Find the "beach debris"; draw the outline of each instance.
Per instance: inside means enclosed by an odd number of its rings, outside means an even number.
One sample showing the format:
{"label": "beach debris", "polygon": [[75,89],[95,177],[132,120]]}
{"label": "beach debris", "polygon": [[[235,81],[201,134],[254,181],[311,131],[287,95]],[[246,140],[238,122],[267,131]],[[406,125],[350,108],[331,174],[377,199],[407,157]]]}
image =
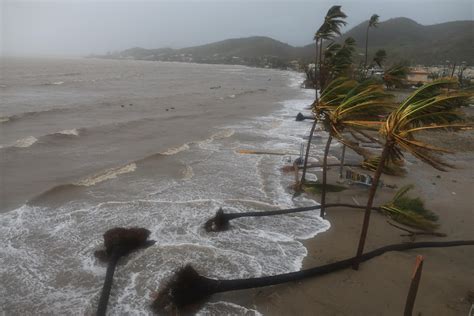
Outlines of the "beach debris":
{"label": "beach debris", "polygon": [[412,316],[413,312],[413,309],[418,289],[421,278],[422,268],[423,270],[424,257],[420,255],[418,255],[416,259],[415,267],[410,286],[406,301],[404,312],[404,316]]}
{"label": "beach debris", "polygon": [[407,193],[415,187],[412,185],[406,185],[399,189],[390,202],[381,206],[382,210],[392,219],[397,222],[404,225],[431,232],[435,230],[440,226],[436,223],[439,217],[435,213],[425,208],[422,200],[418,197],[415,198],[407,196]]}
{"label": "beach debris", "polygon": [[100,260],[108,263],[107,268],[106,275],[100,297],[96,315],[100,316],[105,315],[113,281],[113,278],[116,266],[120,258],[126,256],[137,249],[149,247],[155,243],[154,241],[148,240],[148,238],[151,233],[148,229],[134,227],[130,228],[116,227],[105,232],[103,236],[105,249],[101,250],[95,251],[94,255]]}
{"label": "beach debris", "polygon": [[444,237],[448,236],[444,233],[427,231],[413,231],[404,227],[402,227],[393,223],[389,221],[387,221],[388,224],[394,227],[403,231],[407,232],[409,234],[401,234],[400,236],[404,237],[405,236],[410,237],[413,242],[415,240],[417,236],[429,235],[432,236],[440,237]]}
{"label": "beach debris", "polygon": [[405,243],[388,245],[363,254],[359,257],[354,257],[304,270],[282,274],[254,278],[242,279],[221,280],[209,278],[201,275],[190,265],[186,265],[175,272],[168,282],[157,291],[156,297],[151,304],[151,308],[156,312],[169,311],[177,309],[179,310],[193,304],[202,303],[216,293],[262,287],[285,283],[323,275],[349,268],[356,262],[364,262],[384,254],[391,251],[402,251],[411,249],[445,247],[466,246],[470,246],[474,245],[474,240],[456,240],[458,241]]}
{"label": "beach debris", "polygon": [[220,84],[219,86],[213,86],[208,89],[220,89],[221,88]]}

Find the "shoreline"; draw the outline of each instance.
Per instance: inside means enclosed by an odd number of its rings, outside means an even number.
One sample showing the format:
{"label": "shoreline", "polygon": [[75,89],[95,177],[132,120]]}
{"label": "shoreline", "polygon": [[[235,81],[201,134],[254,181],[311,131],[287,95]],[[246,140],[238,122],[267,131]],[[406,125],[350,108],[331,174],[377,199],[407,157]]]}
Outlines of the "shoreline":
{"label": "shoreline", "polygon": [[[467,315],[472,305],[467,299],[468,291],[474,290],[474,251],[468,247],[422,249],[388,253],[362,264],[358,272],[349,269],[315,278],[293,283],[252,290],[247,293],[235,293],[225,297],[248,307],[255,308],[264,315],[313,315],[317,313],[323,315],[398,315],[402,314],[417,254],[425,256],[425,264],[413,313],[420,315]],[[408,157],[408,173],[405,177],[381,176],[386,183],[400,187],[407,184],[415,184],[415,188],[410,195],[422,197],[427,207],[439,215],[440,231],[448,235],[444,238],[429,236],[417,236],[415,241],[437,241],[463,239],[474,239],[474,215],[470,201],[470,197],[474,176],[474,155],[470,147],[464,151],[448,158],[455,160],[459,168],[446,172],[441,172]],[[330,208],[326,218],[331,224],[331,228],[313,238],[302,241],[308,251],[303,263],[303,268],[308,268],[355,256],[364,211],[344,208]],[[389,225],[385,216],[372,210],[371,222],[366,245],[367,250],[390,244],[411,241],[410,237],[399,236],[406,233]],[[337,193],[328,193],[328,203],[354,203],[354,199],[362,206],[366,201],[368,188],[353,184],[348,190]],[[376,204],[388,201],[397,190],[385,187],[377,191]],[[338,167],[328,168],[328,183],[336,183],[338,179]],[[463,136],[451,136],[452,142],[449,146],[455,148],[464,142]],[[345,161],[359,161],[356,155],[349,153]],[[340,148],[332,148],[330,155],[339,156]]]}

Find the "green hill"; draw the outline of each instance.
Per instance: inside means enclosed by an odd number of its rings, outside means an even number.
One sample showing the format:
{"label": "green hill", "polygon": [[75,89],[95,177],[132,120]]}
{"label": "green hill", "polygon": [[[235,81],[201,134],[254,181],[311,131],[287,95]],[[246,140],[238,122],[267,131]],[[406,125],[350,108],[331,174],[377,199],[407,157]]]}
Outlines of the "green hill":
{"label": "green hill", "polygon": [[[413,64],[422,64],[427,65],[442,64],[447,60],[458,63],[465,61],[470,65],[474,65],[474,21],[457,21],[425,26],[407,18],[395,18],[380,23],[377,28],[370,29],[369,50],[369,59],[377,49],[385,49],[388,55],[388,63],[405,60]],[[290,61],[295,60],[311,61],[314,55],[314,43],[303,47],[295,47],[268,37],[255,36],[246,38],[229,39],[204,45],[179,49],[164,48],[156,49],[134,48],[105,56],[111,58],[129,58],[151,60],[196,62],[201,63],[216,63],[239,64],[254,66],[282,68],[289,66]],[[368,21],[365,21],[346,32],[338,41],[350,36],[356,40],[359,58],[362,59],[365,43],[365,34]]]}
{"label": "green hill", "polygon": [[[474,21],[457,21],[425,26],[407,18],[395,18],[380,23],[377,28],[371,28],[369,36],[369,54],[373,54],[377,49],[386,49],[390,61],[406,60],[413,64],[441,64],[448,60],[459,63],[465,60],[469,65],[474,65]],[[341,38],[353,37],[358,45],[359,50],[362,54],[365,44],[365,34],[368,21],[365,21],[344,34]]]}

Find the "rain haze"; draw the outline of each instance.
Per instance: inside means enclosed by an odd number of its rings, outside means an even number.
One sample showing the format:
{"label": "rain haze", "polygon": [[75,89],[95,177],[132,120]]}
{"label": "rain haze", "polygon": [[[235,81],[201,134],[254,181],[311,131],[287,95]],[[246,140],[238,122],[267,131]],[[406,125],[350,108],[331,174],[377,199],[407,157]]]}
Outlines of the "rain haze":
{"label": "rain haze", "polygon": [[0,315],[227,315],[231,316],[318,315],[400,315],[405,304],[405,315],[474,315],[474,229],[472,202],[474,166],[474,39],[473,0],[342,0],[338,1],[196,0],[161,1],[145,0],[0,0],[0,242]]}
{"label": "rain haze", "polygon": [[[179,48],[203,44],[226,39],[258,35],[267,36],[296,46],[305,45],[311,42],[314,30],[321,22],[326,10],[335,2],[329,1],[306,2],[292,1],[70,1],[42,1],[2,0],[0,9],[2,18],[1,28],[2,52],[6,55],[73,55],[102,54],[108,51],[121,50],[132,47],[156,48],[165,47]],[[419,0],[383,1],[361,0],[359,1],[338,1],[348,15],[346,30],[365,20],[373,13],[380,15],[382,21],[395,17],[407,17],[425,25],[457,20],[473,20],[473,2],[468,0],[437,1]]]}

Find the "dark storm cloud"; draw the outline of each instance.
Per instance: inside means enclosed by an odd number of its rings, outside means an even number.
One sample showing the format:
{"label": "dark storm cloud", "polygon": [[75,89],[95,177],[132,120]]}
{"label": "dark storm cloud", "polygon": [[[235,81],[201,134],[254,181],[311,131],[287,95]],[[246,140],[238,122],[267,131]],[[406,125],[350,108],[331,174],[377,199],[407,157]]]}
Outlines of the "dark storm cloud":
{"label": "dark storm cloud", "polygon": [[[269,36],[293,45],[304,45],[310,43],[315,29],[321,22],[326,10],[336,2],[328,1],[301,2],[297,1],[119,1],[104,0],[100,1],[83,1],[65,0],[47,1],[3,0],[0,7],[2,20],[1,29],[3,52],[7,54],[48,54],[52,55],[102,53],[111,50],[119,50],[135,46],[150,48],[165,47],[172,47],[176,48],[202,44],[223,39],[256,35]],[[373,13],[379,14],[382,21],[390,18],[402,16],[411,18],[422,24],[431,24],[455,20],[472,20],[473,6],[471,0],[388,0],[365,0],[353,1],[338,1],[348,15],[349,28],[365,20]]]}

